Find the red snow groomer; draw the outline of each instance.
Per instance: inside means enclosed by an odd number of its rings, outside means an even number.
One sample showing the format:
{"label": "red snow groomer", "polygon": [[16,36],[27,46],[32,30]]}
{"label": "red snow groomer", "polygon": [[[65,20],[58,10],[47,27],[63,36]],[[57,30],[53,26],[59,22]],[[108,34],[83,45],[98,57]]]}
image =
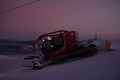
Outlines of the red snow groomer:
{"label": "red snow groomer", "polygon": [[[34,44],[33,45],[35,50],[36,46],[39,46],[40,47],[42,51],[42,56],[43,54],[42,58],[40,55],[40,62],[44,64],[48,64],[48,62],[53,63],[55,63],[65,60],[75,57],[82,56],[80,57],[85,56],[95,54],[97,50],[95,45],[91,43],[93,42],[91,41],[78,41],[78,33],[74,31],[60,30],[58,31],[52,32],[40,35],[34,42]],[[27,57],[26,59],[28,59]]]}
{"label": "red snow groomer", "polygon": [[60,31],[57,31],[41,35],[35,40],[34,45],[34,49],[38,44],[39,46],[39,42],[43,43],[42,44],[41,46],[43,54],[47,57],[56,57],[63,54],[66,54],[75,50],[77,46],[76,41],[77,37],[77,33],[74,31],[58,30]]}
{"label": "red snow groomer", "polygon": [[64,59],[65,56],[65,58],[68,57],[75,55],[82,55],[94,53],[96,52],[96,46],[94,44],[90,44],[93,42],[87,41],[78,41],[78,33],[74,31],[60,30],[58,31],[52,32],[40,35],[35,41],[34,44],[34,49],[41,41],[41,46],[43,54],[44,54],[44,58],[47,59],[45,58],[50,59],[54,59],[58,58],[56,59],[60,58]]}

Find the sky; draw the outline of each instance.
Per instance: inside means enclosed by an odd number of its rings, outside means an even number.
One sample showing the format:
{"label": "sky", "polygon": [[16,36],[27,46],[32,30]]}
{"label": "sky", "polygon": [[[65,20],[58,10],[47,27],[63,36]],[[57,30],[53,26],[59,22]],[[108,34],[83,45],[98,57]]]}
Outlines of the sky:
{"label": "sky", "polygon": [[[21,8],[16,9],[12,11],[2,14],[0,14],[0,39],[6,39],[25,40],[33,40],[37,38],[40,34],[42,34],[58,30],[73,30],[78,32],[80,41],[81,40],[84,39],[93,38],[95,33],[97,33],[101,38],[108,39],[120,39],[120,0],[42,0],[40,1],[35,3]],[[36,0],[0,0],[0,12],[14,8],[18,6]]]}

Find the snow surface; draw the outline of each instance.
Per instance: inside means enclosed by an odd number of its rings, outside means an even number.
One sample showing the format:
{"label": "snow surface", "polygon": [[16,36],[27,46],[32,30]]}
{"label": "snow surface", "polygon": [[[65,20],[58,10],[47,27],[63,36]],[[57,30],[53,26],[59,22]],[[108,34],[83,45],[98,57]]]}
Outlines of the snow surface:
{"label": "snow surface", "polygon": [[116,49],[115,50],[110,52],[99,51],[96,55],[82,59],[77,60],[61,64],[44,67],[43,69],[37,70],[32,70],[32,68],[24,67],[22,65],[23,58],[25,57],[24,55],[20,56],[16,55],[12,56],[0,55],[0,80],[120,80],[120,48],[119,41],[117,41],[113,43],[112,48]]}

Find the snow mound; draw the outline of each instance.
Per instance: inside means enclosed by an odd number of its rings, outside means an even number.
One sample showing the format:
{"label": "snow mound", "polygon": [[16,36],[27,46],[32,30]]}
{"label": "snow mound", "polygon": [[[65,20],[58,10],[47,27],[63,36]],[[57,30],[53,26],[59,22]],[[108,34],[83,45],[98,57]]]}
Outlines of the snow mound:
{"label": "snow mound", "polygon": [[4,55],[0,55],[0,60],[7,59],[8,59],[8,57]]}

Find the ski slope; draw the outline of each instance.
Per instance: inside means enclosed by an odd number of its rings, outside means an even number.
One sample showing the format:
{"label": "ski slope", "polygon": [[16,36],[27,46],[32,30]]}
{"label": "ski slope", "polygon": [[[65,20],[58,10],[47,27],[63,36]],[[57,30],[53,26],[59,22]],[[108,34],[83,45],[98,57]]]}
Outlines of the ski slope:
{"label": "ski slope", "polygon": [[25,56],[10,56],[0,55],[0,80],[120,80],[120,46],[118,42],[116,43],[115,43],[111,46],[116,50],[111,52],[98,51],[98,53],[96,55],[82,59],[77,60],[68,62],[66,63],[55,65],[44,67],[43,69],[37,70],[36,71],[31,68],[26,67],[22,67],[22,61],[24,57]]}

